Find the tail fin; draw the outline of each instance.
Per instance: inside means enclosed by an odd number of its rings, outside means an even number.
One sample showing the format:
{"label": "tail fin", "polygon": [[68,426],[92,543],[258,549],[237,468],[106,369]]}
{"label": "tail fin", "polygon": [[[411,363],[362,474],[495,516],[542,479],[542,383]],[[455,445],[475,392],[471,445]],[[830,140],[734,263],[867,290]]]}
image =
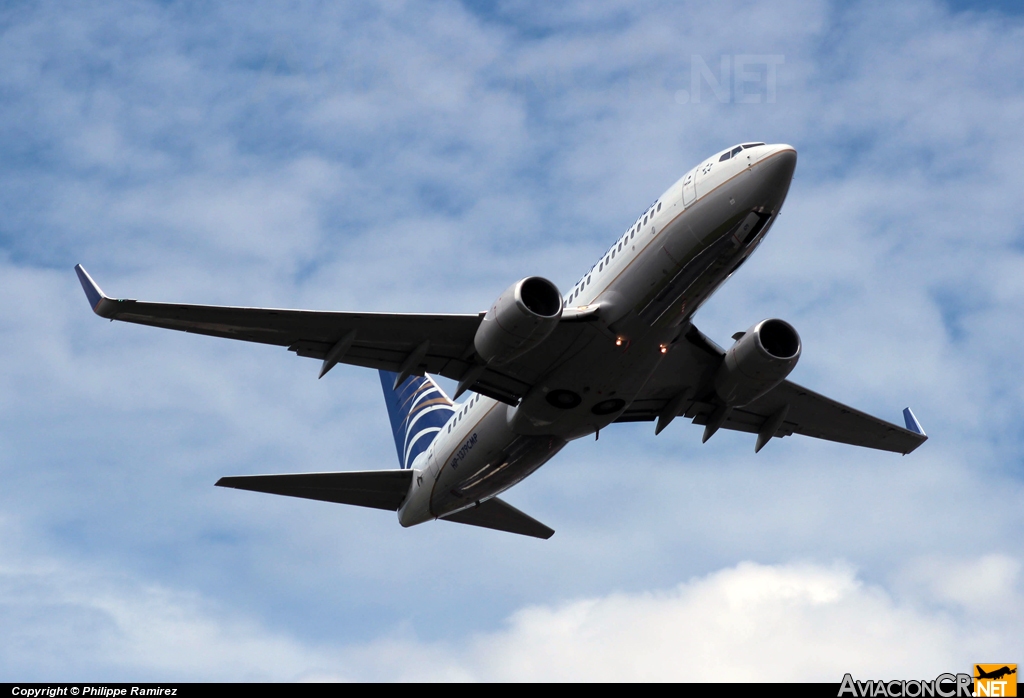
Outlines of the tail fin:
{"label": "tail fin", "polygon": [[455,412],[452,401],[430,376],[413,376],[407,379],[396,389],[392,387],[398,374],[381,370],[380,377],[397,450],[400,468],[406,469],[411,467],[416,457],[427,449],[440,430]]}

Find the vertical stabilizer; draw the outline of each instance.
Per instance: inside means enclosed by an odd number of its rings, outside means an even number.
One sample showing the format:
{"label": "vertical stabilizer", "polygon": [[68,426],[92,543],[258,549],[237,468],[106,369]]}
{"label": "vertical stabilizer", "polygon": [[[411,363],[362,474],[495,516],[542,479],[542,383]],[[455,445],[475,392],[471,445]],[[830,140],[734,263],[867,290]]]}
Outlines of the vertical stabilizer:
{"label": "vertical stabilizer", "polygon": [[393,386],[398,374],[381,370],[380,377],[397,450],[400,469],[406,469],[411,467],[416,457],[427,449],[440,430],[454,414],[453,402],[430,376],[411,376],[395,389]]}

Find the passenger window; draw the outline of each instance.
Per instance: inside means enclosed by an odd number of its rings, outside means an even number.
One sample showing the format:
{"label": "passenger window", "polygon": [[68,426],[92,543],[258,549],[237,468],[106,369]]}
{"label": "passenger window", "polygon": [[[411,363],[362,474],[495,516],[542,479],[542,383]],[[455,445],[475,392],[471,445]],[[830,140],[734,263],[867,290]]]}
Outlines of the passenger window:
{"label": "passenger window", "polygon": [[657,211],[660,211],[662,206],[661,202],[659,202],[657,207]]}
{"label": "passenger window", "polygon": [[599,266],[599,271],[603,270],[603,268],[604,262],[602,261]]}
{"label": "passenger window", "polygon": [[719,162],[722,162],[727,160],[731,158],[732,154],[731,152],[727,152],[721,156]]}
{"label": "passenger window", "polygon": [[647,221],[647,217],[645,214],[643,221],[643,225],[646,225]]}

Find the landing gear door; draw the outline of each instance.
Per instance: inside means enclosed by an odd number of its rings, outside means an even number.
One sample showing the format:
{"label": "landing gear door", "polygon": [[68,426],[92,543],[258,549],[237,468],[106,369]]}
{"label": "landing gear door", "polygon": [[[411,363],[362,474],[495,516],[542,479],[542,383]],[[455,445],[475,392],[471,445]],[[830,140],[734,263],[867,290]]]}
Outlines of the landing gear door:
{"label": "landing gear door", "polygon": [[697,169],[695,168],[685,175],[683,182],[682,193],[682,200],[684,208],[692,204],[696,197],[695,182]]}

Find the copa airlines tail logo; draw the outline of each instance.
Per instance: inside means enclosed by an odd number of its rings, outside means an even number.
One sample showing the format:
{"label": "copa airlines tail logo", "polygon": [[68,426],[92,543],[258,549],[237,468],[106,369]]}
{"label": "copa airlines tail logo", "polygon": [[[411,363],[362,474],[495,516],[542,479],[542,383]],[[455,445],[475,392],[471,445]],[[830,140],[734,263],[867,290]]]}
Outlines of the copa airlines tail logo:
{"label": "copa airlines tail logo", "polygon": [[932,680],[855,680],[850,673],[844,675],[837,697],[850,696],[857,698],[879,697],[896,698],[974,698],[995,696],[1002,697],[1017,696],[1017,664],[974,664],[972,673],[944,673]]}
{"label": "copa airlines tail logo", "polygon": [[425,451],[441,429],[454,414],[453,403],[435,382],[428,376],[413,376],[403,382],[397,389],[392,388],[397,374],[380,370],[381,380],[397,450],[400,468],[405,469],[410,468],[419,454]]}

